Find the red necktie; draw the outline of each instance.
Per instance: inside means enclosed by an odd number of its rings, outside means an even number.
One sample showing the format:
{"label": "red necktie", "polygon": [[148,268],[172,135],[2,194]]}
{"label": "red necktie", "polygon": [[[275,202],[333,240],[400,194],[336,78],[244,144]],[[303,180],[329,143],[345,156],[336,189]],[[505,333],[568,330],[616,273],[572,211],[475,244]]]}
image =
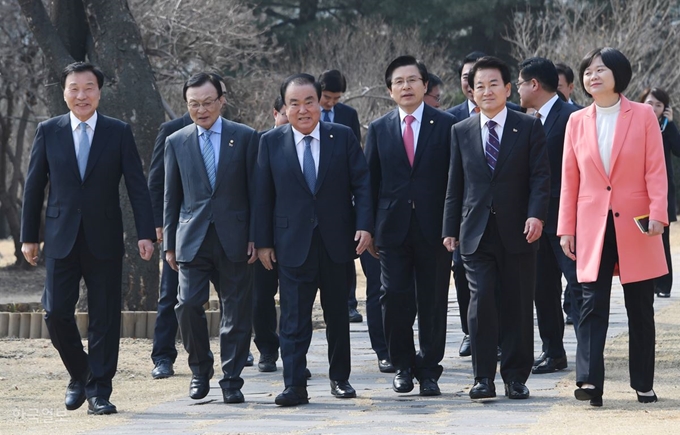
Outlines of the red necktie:
{"label": "red necktie", "polygon": [[403,134],[403,139],[404,145],[409,162],[411,166],[413,166],[414,160],[414,134],[411,125],[415,119],[412,115],[408,115],[404,118],[405,126]]}

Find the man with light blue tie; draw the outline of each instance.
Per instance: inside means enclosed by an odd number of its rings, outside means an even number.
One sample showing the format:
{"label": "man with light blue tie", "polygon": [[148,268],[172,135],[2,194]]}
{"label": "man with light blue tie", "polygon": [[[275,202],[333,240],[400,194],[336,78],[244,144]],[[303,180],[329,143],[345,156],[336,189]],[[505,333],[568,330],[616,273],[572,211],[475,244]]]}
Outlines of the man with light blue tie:
{"label": "man with light blue tie", "polygon": [[189,355],[189,366],[192,372],[189,395],[193,399],[202,399],[209,393],[214,361],[210,348],[207,323],[203,305],[208,301],[210,280],[214,284],[221,301],[220,345],[222,376],[220,382],[224,403],[240,403],[245,400],[241,392],[243,381],[240,375],[248,356],[251,331],[251,317],[250,268],[246,265],[255,261],[257,255],[253,245],[253,231],[251,206],[254,198],[254,184],[253,175],[257,149],[257,132],[249,127],[221,118],[220,113],[225,100],[217,74],[198,73],[185,82],[183,93],[193,123],[170,135],[166,140],[165,168],[164,247],[166,260],[179,274],[178,304],[175,308],[184,346]]}

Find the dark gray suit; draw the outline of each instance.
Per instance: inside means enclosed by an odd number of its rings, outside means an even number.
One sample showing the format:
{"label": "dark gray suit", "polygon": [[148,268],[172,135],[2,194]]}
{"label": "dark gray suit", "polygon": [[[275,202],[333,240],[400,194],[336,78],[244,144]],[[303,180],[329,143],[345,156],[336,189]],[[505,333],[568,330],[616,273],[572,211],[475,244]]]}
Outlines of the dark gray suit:
{"label": "dark gray suit", "polygon": [[209,280],[213,282],[221,299],[222,313],[220,340],[223,377],[220,384],[223,389],[241,389],[243,381],[239,376],[248,356],[251,330],[251,318],[250,269],[247,264],[248,241],[252,241],[251,206],[254,195],[253,171],[256,158],[257,132],[249,127],[220,118],[222,123],[221,142],[214,192],[211,188],[199,144],[198,129],[194,123],[169,136],[166,141],[165,170],[164,251],[174,250],[180,271],[178,299],[176,311],[185,348],[189,354],[189,365],[194,375],[207,376],[213,366],[213,356],[210,350],[207,324],[203,306],[209,299]]}

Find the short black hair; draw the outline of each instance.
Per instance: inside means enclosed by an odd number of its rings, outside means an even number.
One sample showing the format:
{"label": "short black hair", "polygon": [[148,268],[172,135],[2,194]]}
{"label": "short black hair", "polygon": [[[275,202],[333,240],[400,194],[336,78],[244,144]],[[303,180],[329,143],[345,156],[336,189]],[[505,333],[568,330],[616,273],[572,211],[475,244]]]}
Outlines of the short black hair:
{"label": "short black hair", "polygon": [[559,80],[557,69],[556,69],[554,64],[548,59],[539,57],[533,57],[522,61],[519,65],[519,73],[523,80],[528,81],[534,79],[539,82],[544,90],[548,92],[556,92]]}
{"label": "short black hair", "polygon": [[280,113],[283,108],[285,105],[285,104],[281,96],[277,96],[274,102],[274,109],[278,112]]}
{"label": "short black hair", "polygon": [[79,62],[74,62],[66,66],[63,70],[61,74],[60,81],[62,89],[65,89],[65,85],[67,76],[73,73],[88,72],[92,72],[96,77],[99,89],[103,88],[104,82],[104,75],[102,71],[97,67],[91,63],[78,61]]}
{"label": "short black hair", "polygon": [[222,86],[222,78],[218,74],[212,73],[200,72],[190,77],[185,83],[183,87],[183,97],[185,101],[187,101],[186,96],[187,90],[192,87],[199,87],[209,82],[214,86],[217,92],[218,98],[222,97],[223,93]]}
{"label": "short black hair", "polygon": [[495,69],[500,72],[504,85],[506,85],[511,82],[511,76],[509,66],[505,62],[498,58],[491,56],[485,56],[476,61],[468,75],[468,84],[472,90],[474,87],[474,78],[477,71],[485,69]]}
{"label": "short black hair", "polygon": [[315,88],[317,95],[318,100],[320,100],[322,91],[320,83],[311,75],[306,73],[298,73],[285,78],[280,88],[280,94],[285,106],[285,94],[289,85],[293,84],[298,85],[311,85]]}
{"label": "short black hair", "polygon": [[434,87],[441,86],[443,85],[443,81],[436,75],[432,73],[428,73],[428,78],[426,94],[430,93]]}
{"label": "short black hair", "polygon": [[325,90],[331,92],[339,92],[343,93],[346,92],[347,85],[345,76],[338,70],[327,70],[322,73],[319,77],[318,82],[320,83],[322,91]]}
{"label": "short black hair", "polygon": [[389,64],[386,70],[385,75],[385,82],[388,89],[391,89],[392,83],[392,75],[395,70],[400,67],[412,65],[415,65],[418,69],[420,73],[422,81],[427,85],[428,77],[428,72],[425,64],[421,61],[412,56],[408,55],[404,55],[396,58]]}
{"label": "short black hair", "polygon": [[614,92],[619,93],[623,93],[631,81],[632,75],[632,68],[630,62],[619,50],[609,47],[597,48],[589,52],[582,60],[579,67],[579,74],[584,91],[588,97],[593,97],[585,89],[583,82],[584,71],[589,67],[594,59],[599,56],[606,67],[612,71],[615,83]]}
{"label": "short black hair", "polygon": [[654,87],[655,88],[646,88],[640,95],[638,101],[644,103],[647,98],[650,94],[664,105],[664,109],[668,108],[670,104],[670,97],[668,93],[663,89]]}
{"label": "short black hair", "polygon": [[557,68],[558,75],[564,75],[567,82],[567,84],[572,84],[574,82],[574,78],[575,78],[573,70],[569,66],[564,63],[554,63],[556,70]]}
{"label": "short black hair", "polygon": [[479,51],[474,51],[470,53],[469,53],[464,57],[459,66],[458,70],[459,78],[462,77],[462,71],[465,64],[474,63],[481,58],[487,56],[485,52]]}

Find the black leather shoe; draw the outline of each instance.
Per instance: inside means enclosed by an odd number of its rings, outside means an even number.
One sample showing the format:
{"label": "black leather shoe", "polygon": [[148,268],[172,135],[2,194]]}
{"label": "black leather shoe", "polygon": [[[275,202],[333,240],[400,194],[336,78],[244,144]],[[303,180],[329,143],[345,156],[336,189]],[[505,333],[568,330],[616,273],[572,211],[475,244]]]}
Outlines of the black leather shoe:
{"label": "black leather shoe", "polygon": [[308,404],[309,400],[307,395],[307,391],[305,387],[286,387],[284,391],[275,398],[275,404],[281,406],[295,406],[303,404]]}
{"label": "black leather shoe", "polygon": [[590,405],[594,407],[602,407],[603,405],[603,403],[602,396],[598,396],[600,397],[593,398],[589,400]]}
{"label": "black leather shoe", "polygon": [[363,322],[363,318],[361,314],[355,309],[353,308],[349,308],[349,322],[352,323],[359,323]]}
{"label": "black leather shoe", "polygon": [[170,377],[174,375],[173,364],[168,360],[160,360],[155,363],[155,366],[151,373],[153,379],[162,379]]}
{"label": "black leather shoe", "polygon": [[636,391],[637,398],[638,402],[643,403],[653,403],[658,401],[658,399],[655,393],[651,396],[645,396],[641,395]]}
{"label": "black leather shoe", "polygon": [[305,375],[307,379],[313,378],[312,377],[312,375],[309,369],[307,368],[305,368]]}
{"label": "black leather shoe", "polygon": [[393,390],[398,393],[407,393],[413,390],[414,386],[413,379],[413,375],[410,369],[405,370],[398,370],[393,380]]}
{"label": "black leather shoe", "polygon": [[658,292],[657,295],[657,297],[662,298],[670,298],[670,292]]}
{"label": "black leather shoe", "polygon": [[602,393],[599,389],[595,388],[578,388],[574,391],[574,395],[576,399],[581,401],[597,399],[602,397]]}
{"label": "black leather shoe", "polygon": [[254,365],[254,357],[252,353],[250,352],[249,351],[246,361],[245,366],[249,367]]}
{"label": "black leather shoe", "polygon": [[532,368],[532,374],[541,374],[552,373],[567,368],[567,360],[566,356],[561,356],[563,357],[557,358],[547,357],[544,361],[537,365]]}
{"label": "black leather shoe", "polygon": [[513,381],[505,384],[505,395],[510,399],[528,399],[530,395],[529,390],[523,382]]}
{"label": "black leather shoe", "polygon": [[258,370],[261,372],[272,372],[277,371],[277,367],[276,362],[278,358],[278,354],[261,354],[258,364]]}
{"label": "black leather shoe", "polygon": [[469,394],[471,399],[487,399],[496,397],[495,385],[492,379],[486,378],[480,378],[482,379],[475,380],[475,384],[470,390]]}
{"label": "black leather shoe", "polygon": [[541,353],[538,358],[535,359],[533,363],[533,367],[534,367],[540,364],[548,357],[547,352],[541,352]]}
{"label": "black leather shoe", "polygon": [[231,404],[239,403],[243,403],[245,399],[240,389],[223,389],[222,391],[224,403]]}
{"label": "black leather shoe", "polygon": [[354,388],[350,384],[348,381],[334,381],[330,381],[331,390],[331,394],[338,398],[356,398],[356,392]]}
{"label": "black leather shoe", "polygon": [[461,342],[459,349],[459,356],[464,357],[471,356],[471,348],[470,339],[469,335],[465,335],[462,341]]}
{"label": "black leather shoe", "polygon": [[382,359],[384,360],[379,360],[378,363],[379,371],[383,373],[395,373],[395,370],[396,371],[394,367],[388,359]]}
{"label": "black leather shoe", "polygon": [[574,323],[572,317],[569,315],[567,315],[565,320],[565,324],[568,325],[573,325]]}
{"label": "black leather shoe", "polygon": [[209,373],[206,375],[193,375],[190,383],[190,387],[189,394],[190,398],[197,400],[201,399],[207,396],[210,390],[210,381],[215,372],[211,366]]}
{"label": "black leather shoe", "polygon": [[113,414],[117,413],[117,409],[108,399],[101,397],[95,397],[97,396],[88,398],[88,414],[93,415],[104,415]]}
{"label": "black leather shoe", "polygon": [[426,378],[422,379],[419,379],[420,396],[438,396],[442,394],[436,380],[432,378]]}
{"label": "black leather shoe", "polygon": [[68,385],[66,390],[65,397],[65,406],[67,410],[76,410],[82,406],[86,399],[84,384],[83,381],[71,380]]}

